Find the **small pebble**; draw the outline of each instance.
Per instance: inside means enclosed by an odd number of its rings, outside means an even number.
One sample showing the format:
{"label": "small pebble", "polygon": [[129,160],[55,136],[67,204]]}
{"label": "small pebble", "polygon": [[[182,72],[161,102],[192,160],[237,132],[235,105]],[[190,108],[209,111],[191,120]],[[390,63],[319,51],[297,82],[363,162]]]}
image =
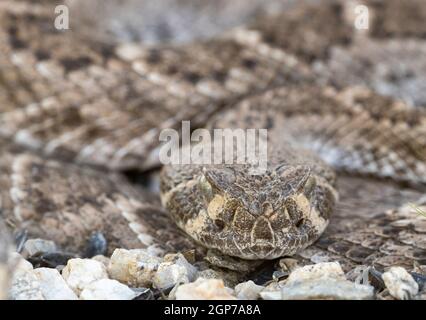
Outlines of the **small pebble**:
{"label": "small pebble", "polygon": [[244,282],[237,285],[234,290],[238,299],[245,300],[255,300],[259,299],[260,295],[259,295],[262,290],[264,290],[265,287],[257,285],[252,281],[250,280],[251,281]]}
{"label": "small pebble", "polygon": [[395,298],[401,300],[406,300],[411,299],[417,294],[419,290],[419,286],[413,278],[404,268],[400,267],[391,267],[387,272],[383,273],[382,277],[385,284],[391,295]]}
{"label": "small pebble", "polygon": [[42,293],[41,286],[39,280],[32,270],[27,271],[23,270],[23,271],[15,273],[13,277],[11,286],[9,292],[10,299],[15,300],[45,300],[45,299]]}
{"label": "small pebble", "polygon": [[25,242],[25,243],[23,247],[22,255],[26,258],[40,253],[52,253],[57,251],[57,249],[56,244],[52,241],[47,240],[43,239],[30,239]]}
{"label": "small pebble", "polygon": [[10,299],[15,300],[45,300],[45,299],[42,293],[40,283],[38,278],[33,272],[33,268],[31,264],[20,256],[18,253],[13,253],[11,257],[12,265],[14,265],[14,271],[9,291],[9,295]]}
{"label": "small pebble", "polygon": [[218,279],[222,280],[227,287],[234,287],[240,283],[241,281],[239,278],[239,274],[235,272],[229,270],[221,269],[213,270],[215,269],[204,269],[206,270],[198,271],[196,278],[196,279],[200,278],[211,279]]}
{"label": "small pebble", "polygon": [[111,278],[119,281],[133,287],[151,287],[154,276],[158,269],[160,264],[164,260],[158,257],[150,255],[146,250],[142,249],[127,250],[123,249],[116,249],[111,257],[108,268],[108,272]]}
{"label": "small pebble", "polygon": [[132,290],[127,286],[115,280],[107,279],[102,279],[93,282],[86,286],[83,290],[80,295],[80,299],[85,300],[131,300],[138,296],[138,293]]}
{"label": "small pebble", "polygon": [[9,269],[7,266],[1,265],[0,266],[0,300],[3,300],[7,299],[8,294],[9,278]]}
{"label": "small pebble", "polygon": [[153,287],[159,289],[164,289],[172,287],[179,283],[180,284],[186,283],[190,282],[194,280],[197,273],[197,269],[188,262],[185,257],[181,254],[174,254],[172,255],[166,255],[163,262],[159,265],[157,272],[155,274],[153,281]]}
{"label": "small pebble", "polygon": [[374,288],[369,285],[363,285],[354,283],[350,281],[346,280],[343,270],[338,262],[325,262],[312,265],[308,265],[294,270],[290,275],[287,280],[274,285],[275,287],[269,287],[260,293],[261,297],[266,300],[296,300],[319,299],[336,299],[359,300],[372,299],[374,296]]}
{"label": "small pebble", "polygon": [[343,280],[332,278],[321,277],[316,279],[310,279],[305,281],[299,282],[296,281],[286,285],[281,290],[281,299],[284,300],[330,299],[339,300],[368,300],[374,298],[374,288],[369,285],[362,285],[351,282],[347,280]]}
{"label": "small pebble", "polygon": [[98,255],[91,258],[91,259],[95,261],[97,261],[101,263],[107,268],[108,268],[110,262],[110,258],[107,257],[102,255]]}
{"label": "small pebble", "polygon": [[262,291],[260,294],[261,298],[264,300],[281,300],[282,296],[281,291]]}
{"label": "small pebble", "polygon": [[222,280],[214,279],[210,279],[199,278],[195,282],[179,286],[176,291],[176,300],[234,300],[237,298],[232,295],[232,289],[225,287]]}
{"label": "small pebble", "polygon": [[312,279],[316,279],[325,277],[330,278],[345,280],[345,275],[339,263],[337,262],[326,262],[322,263],[317,264],[304,266],[296,269],[291,273],[287,280],[287,284],[297,281],[306,281]]}
{"label": "small pebble", "polygon": [[37,277],[40,284],[40,289],[42,294],[46,300],[77,300],[78,298],[71,288],[67,284],[60,274],[56,269],[44,268],[34,269],[33,272]]}
{"label": "small pebble", "polygon": [[71,289],[78,295],[88,285],[93,282],[97,280],[109,278],[105,266],[100,262],[94,260],[88,259],[70,259],[61,274]]}

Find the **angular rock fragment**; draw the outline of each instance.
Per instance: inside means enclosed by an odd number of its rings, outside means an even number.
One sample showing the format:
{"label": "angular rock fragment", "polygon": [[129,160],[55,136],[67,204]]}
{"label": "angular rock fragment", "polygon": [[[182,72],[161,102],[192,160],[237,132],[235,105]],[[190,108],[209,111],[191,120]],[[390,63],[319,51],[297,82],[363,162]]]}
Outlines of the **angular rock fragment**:
{"label": "angular rock fragment", "polygon": [[387,272],[383,273],[382,277],[390,294],[395,298],[400,300],[404,300],[411,299],[418,293],[419,289],[418,285],[411,275],[402,267],[391,267]]}
{"label": "angular rock fragment", "polygon": [[116,249],[111,257],[111,259],[108,268],[108,272],[111,278],[119,281],[133,287],[150,287],[152,284],[153,278],[158,269],[161,262],[163,262],[163,259],[149,254],[146,250],[142,249],[127,250],[123,249]]}
{"label": "angular rock fragment", "polygon": [[135,298],[138,294],[127,286],[115,280],[107,279],[102,279],[93,282],[86,286],[83,290],[80,295],[80,299],[85,300],[131,300]]}
{"label": "angular rock fragment", "polygon": [[100,262],[94,260],[86,259],[72,259],[68,261],[67,266],[63,269],[62,274],[63,277],[72,290],[78,295],[79,295],[84,288],[91,283],[97,280],[109,278],[105,266]]}
{"label": "angular rock fragment", "polygon": [[182,285],[177,288],[176,295],[176,300],[235,300],[236,298],[232,294],[232,289],[225,287],[222,280],[214,279],[208,279],[199,278],[195,282],[187,284]]}

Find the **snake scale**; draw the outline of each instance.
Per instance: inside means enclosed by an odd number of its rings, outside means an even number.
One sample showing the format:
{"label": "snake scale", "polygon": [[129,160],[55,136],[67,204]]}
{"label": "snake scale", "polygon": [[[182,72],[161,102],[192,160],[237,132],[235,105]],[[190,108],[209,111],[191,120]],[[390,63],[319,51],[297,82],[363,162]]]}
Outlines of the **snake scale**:
{"label": "snake scale", "polygon": [[[146,46],[130,42],[103,41],[76,29],[59,31],[54,28],[54,7],[63,1],[17,1],[1,0],[0,5],[0,207],[2,218],[10,230],[26,229],[31,236],[51,239],[67,250],[80,253],[92,232],[101,231],[107,238],[110,252],[116,247],[137,248],[156,245],[167,251],[211,248],[230,256],[254,260],[293,255],[302,262],[339,261],[347,272],[357,265],[369,265],[381,269],[397,265],[422,273],[426,272],[426,219],[416,214],[406,203],[426,204],[421,198],[426,179],[426,102],[423,90],[426,62],[421,55],[426,49],[426,4],[420,0],[356,1],[370,8],[371,19],[369,31],[355,30],[351,8],[354,2],[329,1],[297,5],[268,17],[258,17],[251,23],[231,30],[211,39],[182,44],[165,44]],[[163,128],[179,128],[183,119],[198,127],[219,128],[268,128],[268,167],[265,175],[251,176],[245,166],[215,165],[209,166],[185,165],[164,167],[161,174],[161,197],[132,182],[123,173],[158,169],[159,134]],[[0,249],[0,266],[6,254]],[[394,61],[404,61],[400,71]]]}

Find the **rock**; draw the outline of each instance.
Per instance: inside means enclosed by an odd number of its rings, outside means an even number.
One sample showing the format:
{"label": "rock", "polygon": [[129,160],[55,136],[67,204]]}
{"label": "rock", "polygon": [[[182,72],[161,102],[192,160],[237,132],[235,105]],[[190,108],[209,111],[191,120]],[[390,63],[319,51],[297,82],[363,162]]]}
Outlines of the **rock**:
{"label": "rock", "polygon": [[101,263],[107,268],[108,268],[110,262],[110,258],[107,257],[102,255],[98,255],[91,258],[91,259],[95,261],[97,261]]}
{"label": "rock", "polygon": [[237,285],[234,290],[238,299],[247,300],[255,300],[259,299],[259,295],[262,290],[264,290],[263,286],[256,285],[253,281],[249,280],[251,281],[244,282]]}
{"label": "rock", "polygon": [[42,293],[40,283],[36,275],[32,271],[22,272],[18,274],[20,275],[15,274],[12,281],[11,287],[9,291],[9,295],[12,300],[45,300],[45,299]]}
{"label": "rock", "polygon": [[185,268],[176,264],[170,262],[165,263],[161,263],[158,270],[155,274],[153,281],[153,287],[161,290],[170,288],[178,284],[188,283],[189,281],[186,270]]}
{"label": "rock", "polygon": [[419,292],[425,291],[426,289],[426,276],[425,274],[421,274],[414,272],[410,272],[410,274],[417,283],[419,287]]}
{"label": "rock", "polygon": [[199,278],[195,282],[187,284],[182,285],[177,288],[175,296],[177,300],[233,300],[237,299],[232,295],[232,289],[225,287],[222,280],[214,279],[210,279]]}
{"label": "rock", "polygon": [[135,292],[125,285],[115,280],[107,279],[102,279],[93,282],[86,286],[83,290],[80,295],[80,299],[85,300],[131,300],[140,294]]}
{"label": "rock", "polygon": [[172,287],[177,284],[181,284],[190,282],[194,280],[197,273],[197,269],[195,267],[188,263],[184,256],[181,254],[174,254],[172,255],[166,255],[163,262],[159,265],[158,270],[155,274],[153,281],[153,286],[158,289],[164,289]]}
{"label": "rock", "polygon": [[25,242],[23,249],[22,254],[25,258],[35,255],[39,253],[52,253],[57,251],[57,249],[56,244],[52,241],[47,240],[43,239],[30,239]]}
{"label": "rock", "polygon": [[338,262],[325,262],[317,264],[309,265],[295,269],[290,275],[287,280],[287,284],[294,282],[306,281],[308,280],[322,278],[331,278],[336,279],[345,280],[345,276],[343,270]]}
{"label": "rock", "polygon": [[264,300],[281,300],[282,296],[281,291],[264,291],[260,293],[260,297]]}
{"label": "rock", "polygon": [[416,298],[418,300],[426,300],[426,291],[424,291],[420,293]]}
{"label": "rock", "polygon": [[356,284],[350,281],[327,277],[321,277],[314,279],[310,279],[302,281],[292,281],[281,288],[281,299],[284,300],[330,299],[341,300],[366,300],[374,298],[374,288],[369,285],[364,285]]}
{"label": "rock", "polygon": [[12,266],[13,271],[14,269],[14,274],[18,274],[20,272],[25,272],[30,270],[34,270],[32,264],[23,258],[20,254],[16,252],[12,252],[10,255],[9,261],[9,265]]}
{"label": "rock", "polygon": [[148,254],[152,256],[161,257],[163,257],[165,255],[165,251],[163,249],[156,245],[150,245],[145,249]]}
{"label": "rock", "polygon": [[111,257],[111,259],[108,268],[108,272],[111,278],[119,281],[133,287],[150,287],[152,283],[155,274],[159,266],[163,259],[149,254],[146,250],[142,249],[127,250],[125,249],[116,249]]}
{"label": "rock", "polygon": [[395,298],[400,300],[404,300],[411,299],[418,293],[419,289],[418,285],[411,275],[402,267],[391,267],[387,272],[383,273],[382,277],[385,284],[391,295]]}
{"label": "rock", "polygon": [[338,262],[324,262],[313,265],[310,265],[295,269],[290,275],[286,281],[279,282],[272,287],[264,290],[260,294],[263,299],[274,300],[281,299],[285,300],[326,299],[340,299],[357,300],[372,299],[374,296],[374,288],[369,285],[363,285],[354,283],[346,280],[343,270]]}
{"label": "rock", "polygon": [[9,279],[10,274],[9,269],[6,265],[0,265],[0,300],[4,300],[7,299],[8,295]]}
{"label": "rock", "polygon": [[281,288],[283,287],[286,280],[282,281],[273,281],[266,285],[266,286],[259,295],[264,300],[281,300]]}
{"label": "rock", "polygon": [[179,253],[175,254],[168,254],[164,256],[164,263],[170,262],[179,265],[183,267],[187,270],[188,276],[188,277],[192,282],[194,280],[196,276],[198,271],[197,270],[193,265],[189,263],[183,254]]}
{"label": "rock", "polygon": [[366,279],[368,282],[369,269],[371,269],[367,266],[363,265],[360,265],[350,270],[346,273],[346,279],[356,283],[365,283]]}
{"label": "rock", "polygon": [[37,278],[40,284],[40,290],[43,296],[47,300],[77,300],[78,298],[74,292],[70,288],[60,274],[56,269],[44,268],[40,268],[32,271]]}
{"label": "rock", "polygon": [[101,262],[89,259],[70,259],[63,270],[62,275],[65,280],[70,288],[78,295],[88,285],[93,282],[97,280],[109,278],[105,266]]}
{"label": "rock", "polygon": [[206,270],[199,271],[196,278],[213,279],[217,279],[222,280],[227,287],[235,287],[242,280],[239,280],[239,275],[235,272],[230,270],[220,269],[216,270],[212,269],[204,269]]}
{"label": "rock", "polygon": [[31,264],[27,261],[22,258],[19,254],[15,253],[11,259],[15,266],[10,288],[9,291],[9,295],[10,299],[15,300],[45,300],[41,290],[41,286],[38,278],[33,272],[33,268]]}

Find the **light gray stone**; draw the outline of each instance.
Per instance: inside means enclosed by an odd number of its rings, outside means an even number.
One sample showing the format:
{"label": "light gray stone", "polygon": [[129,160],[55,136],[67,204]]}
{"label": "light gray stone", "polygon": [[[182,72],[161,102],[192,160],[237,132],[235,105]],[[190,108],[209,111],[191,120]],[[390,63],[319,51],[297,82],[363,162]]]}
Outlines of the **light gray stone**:
{"label": "light gray stone", "polygon": [[76,294],[73,291],[67,284],[60,274],[56,269],[44,268],[39,268],[32,271],[37,278],[40,284],[40,290],[43,296],[47,300],[77,300],[78,298]]}
{"label": "light gray stone", "polygon": [[327,278],[332,278],[336,279],[345,280],[345,276],[343,270],[338,262],[325,262],[316,264],[312,265],[309,265],[295,269],[290,275],[287,280],[287,284],[298,281],[304,281],[326,277]]}
{"label": "light gray stone", "polygon": [[115,280],[107,279],[102,279],[93,282],[86,286],[83,290],[80,295],[80,299],[85,300],[131,300],[135,298],[138,294],[132,290],[127,286]]}
{"label": "light gray stone", "polygon": [[301,281],[293,281],[281,288],[281,299],[286,300],[302,300],[323,299],[346,300],[366,300],[374,298],[374,288],[369,285],[364,285],[356,284],[347,280],[343,280],[334,278],[321,277],[317,278]]}
{"label": "light gray stone", "polygon": [[256,300],[260,297],[260,293],[265,287],[257,285],[252,281],[250,280],[251,281],[244,282],[237,285],[234,289],[236,295],[238,299],[245,300]]}
{"label": "light gray stone", "polygon": [[282,296],[281,291],[263,291],[260,293],[260,297],[264,300],[281,300]]}
{"label": "light gray stone", "polygon": [[45,300],[45,299],[42,293],[40,282],[37,276],[34,274],[32,265],[21,257],[20,259],[17,255],[13,258],[17,261],[16,267],[13,274],[12,282],[10,287],[9,294],[10,299],[15,300]]}
{"label": "light gray stone", "polygon": [[62,275],[69,287],[78,295],[79,295],[84,288],[91,283],[97,280],[109,278],[105,266],[101,262],[89,259],[70,259],[68,262],[66,267],[62,270]]}
{"label": "light gray stone", "polygon": [[232,294],[233,290],[224,286],[223,280],[214,279],[210,279],[198,278],[195,282],[179,286],[176,291],[176,300],[234,300],[237,298]]}
{"label": "light gray stone", "polygon": [[400,300],[404,300],[411,299],[418,293],[419,289],[418,285],[411,275],[402,267],[391,267],[387,272],[383,273],[382,277],[385,284],[391,295],[395,298]]}
{"label": "light gray stone", "polygon": [[23,249],[22,254],[25,258],[41,252],[45,253],[49,253],[54,252],[57,250],[56,244],[52,241],[41,239],[30,239],[25,242]]}
{"label": "light gray stone", "polygon": [[116,249],[111,257],[108,268],[108,272],[111,278],[119,281],[133,287],[151,287],[154,276],[163,260],[163,259],[149,254],[146,250],[142,249],[127,250],[125,249]]}
{"label": "light gray stone", "polygon": [[188,283],[194,280],[197,273],[197,269],[188,262],[182,254],[172,254],[164,256],[164,261],[159,266],[157,271],[154,276],[153,282],[153,286],[158,289],[163,289],[172,287],[178,284]]}

